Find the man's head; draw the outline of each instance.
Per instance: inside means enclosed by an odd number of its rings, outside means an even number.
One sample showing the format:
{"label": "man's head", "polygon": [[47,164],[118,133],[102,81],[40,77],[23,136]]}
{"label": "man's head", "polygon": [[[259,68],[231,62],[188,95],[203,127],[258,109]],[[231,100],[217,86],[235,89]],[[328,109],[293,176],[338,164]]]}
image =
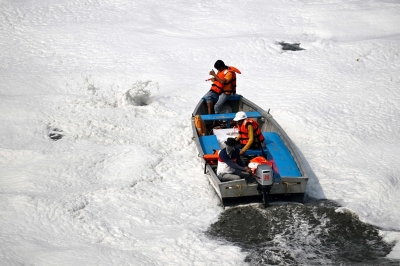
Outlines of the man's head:
{"label": "man's head", "polygon": [[247,119],[247,116],[245,112],[241,111],[237,112],[234,119],[232,119],[238,123],[238,124],[242,124],[245,119]]}
{"label": "man's head", "polygon": [[217,60],[214,65],[214,68],[218,70],[225,69],[226,67],[225,63],[221,60]]}
{"label": "man's head", "polygon": [[224,142],[226,145],[226,150],[228,155],[232,155],[231,154],[235,149],[236,142],[235,138],[229,138]]}

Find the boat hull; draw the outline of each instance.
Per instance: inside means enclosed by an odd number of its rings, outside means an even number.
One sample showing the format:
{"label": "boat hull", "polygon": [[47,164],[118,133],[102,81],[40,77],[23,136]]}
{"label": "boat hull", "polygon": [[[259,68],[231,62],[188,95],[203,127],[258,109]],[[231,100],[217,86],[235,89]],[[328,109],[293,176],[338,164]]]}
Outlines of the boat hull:
{"label": "boat hull", "polygon": [[[274,172],[275,180],[269,192],[272,198],[275,196],[293,197],[297,198],[297,201],[302,201],[308,181],[308,177],[305,170],[303,163],[295,146],[285,132],[270,114],[249,100],[240,95],[235,95],[227,104],[231,112],[219,115],[207,115],[207,108],[204,99],[201,99],[194,110],[192,116],[192,128],[195,143],[199,152],[199,157],[203,160],[204,171],[218,196],[223,202],[225,199],[258,196],[262,195],[261,187],[256,183],[248,185],[244,179],[233,181],[221,182],[216,174],[216,165],[208,164],[203,157],[207,154],[211,154],[214,150],[223,148],[222,140],[212,135],[218,135],[216,131],[222,131],[214,129],[203,136],[199,135],[193,119],[197,114],[204,118],[205,122],[212,123],[214,120],[221,119],[225,120],[229,129],[229,123],[236,112],[243,111],[252,116],[258,121],[261,130],[266,138],[268,159],[274,161]],[[248,156],[255,156],[257,151],[253,154],[248,150]],[[229,131],[228,128],[223,131]]]}

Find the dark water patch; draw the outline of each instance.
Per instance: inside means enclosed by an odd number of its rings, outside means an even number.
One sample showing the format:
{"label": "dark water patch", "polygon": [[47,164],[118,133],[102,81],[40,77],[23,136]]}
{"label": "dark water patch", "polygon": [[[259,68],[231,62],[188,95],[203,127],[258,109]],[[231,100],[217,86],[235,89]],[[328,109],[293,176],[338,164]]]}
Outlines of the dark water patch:
{"label": "dark water patch", "polygon": [[55,141],[60,140],[63,136],[64,138],[64,135],[63,130],[56,128],[49,128],[49,130],[48,134],[49,138]]}
{"label": "dark water patch", "polygon": [[[259,203],[263,203],[263,196],[261,195],[258,195],[254,196],[241,197],[229,198],[225,198],[223,201],[223,205],[226,207],[233,207],[242,205],[246,204]],[[269,195],[269,200],[270,204],[285,202],[290,203],[303,203],[306,199],[304,193],[296,193],[298,194],[292,193],[294,194],[289,194],[285,195],[283,194]]]}
{"label": "dark water patch", "polygon": [[266,209],[253,206],[247,206],[231,208],[224,211],[217,222],[212,225],[207,232],[209,236],[234,243],[248,253],[245,261],[252,265],[392,265],[399,265],[399,261],[390,260],[385,258],[395,244],[384,242],[376,227],[361,222],[355,214],[330,201],[321,201],[304,205],[284,205],[272,206]]}
{"label": "dark water patch", "polygon": [[282,50],[283,50],[297,51],[306,50],[300,47],[300,43],[290,43],[282,42],[278,42],[278,44],[282,46]]}

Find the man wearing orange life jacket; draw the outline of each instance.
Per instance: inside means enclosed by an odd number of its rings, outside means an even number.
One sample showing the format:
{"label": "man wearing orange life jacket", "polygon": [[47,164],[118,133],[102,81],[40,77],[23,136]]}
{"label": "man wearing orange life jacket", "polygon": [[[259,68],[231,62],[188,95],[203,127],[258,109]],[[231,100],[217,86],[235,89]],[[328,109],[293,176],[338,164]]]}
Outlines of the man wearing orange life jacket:
{"label": "man wearing orange life jacket", "polygon": [[[222,60],[217,60],[214,66],[218,71],[217,75],[213,69],[208,73],[214,77],[210,79],[213,81],[210,91],[208,91],[204,97],[206,101],[207,105],[208,113],[210,114],[214,111],[217,115],[220,111],[224,103],[228,100],[230,96],[236,94],[236,73],[241,73],[237,68],[231,67],[226,66]],[[213,102],[216,102],[214,108],[213,107]]]}
{"label": "man wearing orange life jacket", "polygon": [[233,120],[237,122],[239,130],[239,135],[236,139],[243,147],[240,152],[240,155],[243,155],[248,148],[260,149],[261,147],[265,147],[264,138],[258,123],[254,120],[247,117],[246,113],[242,111],[238,112]]}

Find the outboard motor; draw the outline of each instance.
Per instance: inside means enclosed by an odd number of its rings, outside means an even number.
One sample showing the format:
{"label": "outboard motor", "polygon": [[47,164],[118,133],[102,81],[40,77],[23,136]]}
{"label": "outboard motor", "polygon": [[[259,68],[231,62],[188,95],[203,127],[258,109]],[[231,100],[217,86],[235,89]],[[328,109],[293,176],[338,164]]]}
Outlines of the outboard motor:
{"label": "outboard motor", "polygon": [[267,164],[259,164],[255,172],[255,177],[263,194],[263,201],[264,207],[268,207],[269,205],[269,194],[271,189],[274,182],[273,171],[271,166]]}

